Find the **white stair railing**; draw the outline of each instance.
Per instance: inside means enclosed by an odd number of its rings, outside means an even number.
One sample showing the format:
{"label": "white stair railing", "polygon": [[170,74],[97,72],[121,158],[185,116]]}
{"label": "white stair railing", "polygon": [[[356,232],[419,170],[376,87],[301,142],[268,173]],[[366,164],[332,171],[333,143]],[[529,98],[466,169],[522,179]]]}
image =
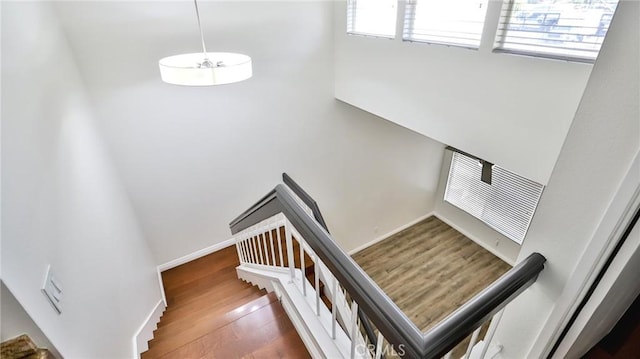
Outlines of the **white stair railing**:
{"label": "white stair railing", "polygon": [[[349,301],[345,290],[300,234],[291,224],[281,212],[237,234],[235,238],[240,264],[237,270],[239,278],[271,291],[275,291],[281,300],[287,300],[285,308],[301,336],[312,353],[321,353],[321,357],[335,357],[326,354],[339,352],[341,358],[379,358],[393,354],[402,354],[402,348],[395,349],[384,345],[384,337],[378,331],[376,346],[369,342],[362,334],[357,313],[358,304],[354,301]],[[485,339],[478,342],[480,329],[474,331],[463,359],[492,358],[501,348],[497,347],[489,352],[489,347],[484,343],[489,343],[495,331],[495,327],[502,311],[495,316]],[[306,276],[306,262],[309,258],[313,262],[314,274],[314,282],[310,283]],[[305,317],[300,306],[306,307],[314,315]],[[330,307],[321,299],[324,294],[328,300]],[[453,350],[443,357],[452,358]],[[294,290],[298,295],[290,293],[283,292]],[[314,333],[313,329],[322,330]]]}
{"label": "white stair railing", "polygon": [[[349,301],[345,290],[300,234],[291,224],[282,213],[280,213],[241,232],[235,236],[240,265],[237,269],[238,277],[270,291],[275,291],[283,301],[283,290],[298,291],[298,296],[287,292],[285,309],[290,317],[298,315],[292,321],[311,352],[321,353],[322,357],[334,357],[326,354],[339,352],[341,358],[379,358],[393,354],[402,354],[402,348],[397,349],[383,345],[384,337],[378,331],[377,344],[373,345],[362,334],[357,313],[358,304],[354,301]],[[490,343],[502,310],[492,320],[492,324],[484,339],[478,343],[480,328],[474,332],[463,359],[493,358],[501,348],[497,346],[490,351],[486,343]],[[313,261],[314,275],[314,283],[309,283],[306,277],[306,259]],[[299,306],[306,306],[315,315],[310,317],[302,316]],[[331,309],[322,300],[323,293],[331,304]],[[453,350],[442,357],[452,358]],[[294,245],[294,241],[298,243],[297,249]],[[312,331],[321,329],[321,333]],[[282,284],[293,284],[286,287]],[[318,322],[311,325],[310,321]],[[322,289],[320,283],[324,284]]]}
{"label": "white stair railing", "polygon": [[[279,185],[254,205],[231,222],[240,264],[237,268],[238,277],[276,294],[313,358],[381,358],[400,357],[431,358],[435,357],[473,359],[492,359],[501,351],[501,346],[490,344],[505,305],[535,281],[539,272],[544,268],[545,258],[537,252],[532,254],[507,273],[426,332],[421,332],[410,320],[357,266],[333,241],[314,200],[286,174],[282,177],[290,187]],[[442,356],[444,352],[464,340],[464,336],[471,337],[466,352],[454,352],[454,348]],[[307,264],[313,264],[313,280],[307,280]],[[487,334],[480,340],[481,328],[490,321]],[[304,239],[300,232],[307,234],[314,248]],[[329,270],[323,259],[329,261],[336,274]],[[321,257],[317,255],[313,248],[320,252]],[[384,332],[390,340],[384,339]],[[344,288],[350,288],[351,294]]]}
{"label": "white stair railing", "polygon": [[[240,266],[236,269],[240,278],[271,291],[275,291],[293,322],[310,352],[333,358],[337,352],[343,358],[372,358],[376,356],[375,349],[370,351],[371,346],[364,338],[360,330],[360,323],[357,313],[357,303],[348,300],[344,289],[300,234],[281,213],[240,232],[235,237]],[[308,260],[313,262],[313,283],[310,283],[306,276]],[[323,302],[323,296],[328,303]]]}

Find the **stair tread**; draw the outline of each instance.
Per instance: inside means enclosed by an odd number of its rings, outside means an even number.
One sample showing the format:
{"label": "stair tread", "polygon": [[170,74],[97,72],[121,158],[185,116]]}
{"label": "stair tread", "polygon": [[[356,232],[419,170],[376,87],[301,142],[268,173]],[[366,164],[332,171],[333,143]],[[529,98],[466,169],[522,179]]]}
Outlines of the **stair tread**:
{"label": "stair tread", "polygon": [[165,292],[170,292],[177,287],[181,286],[222,269],[229,267],[237,267],[239,263],[235,246],[230,246],[212,254],[194,260],[174,268],[168,270],[161,273],[164,285]]}
{"label": "stair tread", "polygon": [[223,303],[213,303],[213,306],[190,312],[184,312],[174,316],[165,318],[164,317],[160,320],[165,322],[154,331],[154,336],[160,337],[164,334],[168,332],[190,327],[196,320],[204,320],[207,318],[211,318],[222,315],[239,307],[241,307],[258,299],[265,295],[265,293],[259,290],[253,290],[255,288],[248,288],[253,289],[237,297],[231,297]]}
{"label": "stair tread", "polygon": [[283,335],[270,342],[242,358],[251,359],[256,359],[289,358],[296,359],[311,358],[311,357],[295,329],[294,327]]}
{"label": "stair tread", "polygon": [[[161,317],[147,351],[141,354],[143,359],[162,358],[239,358],[245,356],[268,356],[268,353],[280,353],[287,345],[287,341],[291,342],[290,354],[294,357],[303,357],[308,355],[292,324],[275,295],[238,279],[236,269],[239,263],[235,245],[213,253],[162,273],[162,278],[168,306]],[[309,259],[304,267],[312,267],[313,263]],[[284,238],[283,227],[280,234]]]}
{"label": "stair tread", "polygon": [[162,354],[156,353],[143,357],[143,359],[160,358],[164,359],[188,357],[193,358],[239,358],[249,355],[295,329],[278,301],[275,301],[261,308],[226,325],[204,335],[185,345],[181,346],[174,350]]}
{"label": "stair tread", "polygon": [[179,347],[217,330],[246,316],[250,316],[255,319],[259,318],[259,314],[253,314],[257,312],[262,313],[262,309],[278,299],[274,294],[268,294],[246,304],[236,308],[223,314],[211,317],[203,317],[194,322],[187,328],[178,332],[174,332],[156,335],[149,343],[150,351],[165,353],[169,351],[173,348]]}
{"label": "stair tread", "polygon": [[255,287],[250,286],[238,290],[223,297],[221,297],[214,292],[199,296],[197,300],[192,301],[179,306],[168,307],[163,314],[161,319],[162,319],[158,326],[162,326],[176,319],[192,313],[210,311],[222,305],[225,305],[234,301],[250,295],[258,297],[264,294],[265,292]]}
{"label": "stair tread", "polygon": [[242,290],[251,287],[251,285],[239,279],[236,278],[227,280],[217,285],[215,285],[186,297],[174,298],[170,301],[168,299],[168,311],[174,310],[186,306],[190,306],[199,301],[204,299],[209,300],[218,300],[225,297]]}
{"label": "stair tread", "polygon": [[227,278],[231,277],[236,276],[236,266],[230,266],[212,272],[206,275],[203,275],[186,283],[179,285],[175,285],[169,290],[165,290],[167,296],[169,297],[176,296],[187,293],[191,291],[196,291],[208,285],[217,283],[216,278]]}
{"label": "stair tread", "polygon": [[247,355],[273,341],[287,332],[294,329],[293,325],[287,316],[281,304],[276,301],[263,311],[268,313],[268,317],[261,320],[249,317],[244,317],[233,323],[233,331],[235,335],[225,342],[223,346],[218,343],[213,345],[209,344],[209,340],[216,340],[215,336],[210,336],[207,341],[204,341],[205,349],[211,349],[215,348],[215,356],[219,358],[239,358]]}
{"label": "stair tread", "polygon": [[230,268],[230,270],[216,273],[209,276],[203,277],[198,280],[193,282],[187,287],[177,290],[174,289],[172,292],[166,292],[166,296],[168,305],[176,304],[218,288],[224,288],[233,285],[240,287],[245,287],[249,285],[238,278],[235,268]]}

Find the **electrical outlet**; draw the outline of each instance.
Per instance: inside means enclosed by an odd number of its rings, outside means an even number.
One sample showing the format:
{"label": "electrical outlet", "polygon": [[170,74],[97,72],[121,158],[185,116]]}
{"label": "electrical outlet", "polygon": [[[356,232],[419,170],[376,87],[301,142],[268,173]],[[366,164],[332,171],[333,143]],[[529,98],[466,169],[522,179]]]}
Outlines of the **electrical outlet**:
{"label": "electrical outlet", "polygon": [[60,282],[56,279],[51,270],[51,266],[49,265],[46,270],[45,281],[42,288],[43,293],[58,314],[61,314],[61,303],[63,291],[62,291]]}

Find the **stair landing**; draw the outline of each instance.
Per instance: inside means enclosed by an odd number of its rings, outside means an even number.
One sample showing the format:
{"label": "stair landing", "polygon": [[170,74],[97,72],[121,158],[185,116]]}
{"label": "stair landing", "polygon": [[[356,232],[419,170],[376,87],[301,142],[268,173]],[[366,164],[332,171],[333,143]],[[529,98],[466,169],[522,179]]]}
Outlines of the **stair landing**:
{"label": "stair landing", "polygon": [[239,265],[236,249],[232,246],[172,269],[163,272],[162,276],[168,305],[149,344],[149,350],[142,354],[142,359],[163,358],[305,358],[310,357],[301,339],[275,296],[239,280],[236,275],[235,267]]}

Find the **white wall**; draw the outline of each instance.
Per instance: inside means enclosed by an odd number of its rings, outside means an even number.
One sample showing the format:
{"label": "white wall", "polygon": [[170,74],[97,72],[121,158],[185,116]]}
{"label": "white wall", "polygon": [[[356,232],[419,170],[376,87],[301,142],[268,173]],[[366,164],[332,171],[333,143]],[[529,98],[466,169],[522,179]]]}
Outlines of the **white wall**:
{"label": "white wall", "polygon": [[17,337],[23,334],[27,334],[34,343],[40,348],[45,348],[57,358],[62,358],[58,351],[51,343],[46,336],[29,316],[4,284],[3,282],[0,282],[1,291],[0,292],[0,343]]}
{"label": "white wall", "polygon": [[280,175],[285,170],[318,201],[332,233],[346,250],[355,248],[432,210],[443,150],[442,144],[337,101],[333,98],[333,3],[325,1],[201,2],[200,8],[208,50],[244,52],[253,57],[254,77],[248,81],[226,86],[199,88],[177,87],[161,83],[156,61],[165,56],[198,50],[199,42],[193,4],[184,2],[104,2],[60,3],[56,5],[101,120],[100,124],[158,262],[163,263],[230,238],[228,223],[281,181]]}
{"label": "white wall", "polygon": [[504,358],[546,357],[545,352],[553,342],[554,330],[563,319],[561,313],[552,312],[566,295],[565,290],[576,290],[568,283],[583,277],[586,273],[573,271],[588,246],[602,247],[608,239],[606,233],[597,239],[594,234],[640,147],[639,70],[640,41],[639,34],[640,2],[623,0],[619,5],[610,29],[592,73],[550,181],[542,196],[527,237],[519,254],[519,260],[534,252],[541,252],[548,261],[536,283],[508,307],[497,331],[496,340],[504,344]]}
{"label": "white wall", "polygon": [[445,151],[444,158],[440,174],[440,179],[438,189],[435,196],[436,198],[434,211],[437,217],[449,224],[460,232],[511,265],[514,265],[518,256],[520,249],[520,245],[487,225],[475,217],[443,200],[447,182],[452,156],[452,151]]}
{"label": "white wall", "polygon": [[[123,358],[133,356],[132,338],[145,317],[160,299],[153,258],[138,226],[127,197],[95,126],[95,118],[70,50],[50,2],[2,2],[2,280],[58,350],[67,358]],[[62,314],[56,314],[40,290],[49,263],[63,289]]]}
{"label": "white wall", "polygon": [[339,99],[439,141],[490,161],[519,174],[543,184],[547,184],[591,70],[591,65],[492,53],[492,45],[502,1],[490,0],[487,15],[485,29],[481,47],[478,51],[445,46],[403,42],[400,38],[394,40],[346,35],[346,0],[336,2],[334,23],[335,43],[335,96]]}

